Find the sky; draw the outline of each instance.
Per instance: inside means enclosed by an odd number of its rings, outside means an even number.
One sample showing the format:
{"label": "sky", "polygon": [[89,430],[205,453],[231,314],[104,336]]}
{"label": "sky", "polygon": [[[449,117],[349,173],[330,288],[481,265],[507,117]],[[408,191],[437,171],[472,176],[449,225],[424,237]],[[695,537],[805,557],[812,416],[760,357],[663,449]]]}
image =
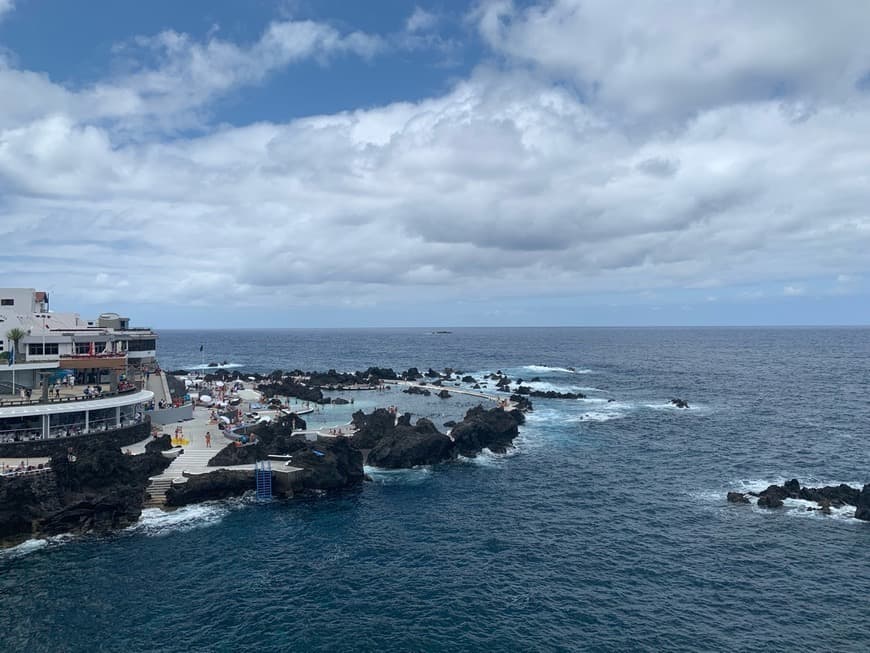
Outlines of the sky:
{"label": "sky", "polygon": [[53,310],[130,315],[134,324],[168,328],[443,326],[769,325],[870,324],[870,19],[870,3],[673,0],[543,1],[149,0],[0,0],[0,286],[49,290]]}

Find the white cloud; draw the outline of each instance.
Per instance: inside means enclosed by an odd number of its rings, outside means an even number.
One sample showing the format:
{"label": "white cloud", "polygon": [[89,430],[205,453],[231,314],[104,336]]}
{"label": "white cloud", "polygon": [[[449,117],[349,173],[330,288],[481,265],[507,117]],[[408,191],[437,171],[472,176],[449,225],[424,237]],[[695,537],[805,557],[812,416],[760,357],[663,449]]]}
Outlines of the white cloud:
{"label": "white cloud", "polygon": [[406,22],[406,30],[410,32],[419,32],[431,30],[438,23],[438,17],[433,13],[427,11],[417,6]]}
{"label": "white cloud", "polygon": [[662,0],[587,2],[580,0],[555,0],[521,9],[508,0],[483,1],[477,15],[482,36],[497,51],[519,62],[529,62],[547,75],[573,82],[590,102],[631,119],[687,117],[698,111],[724,104],[800,98],[815,102],[839,101],[854,94],[857,85],[870,71],[870,42],[862,35],[870,15],[870,4],[846,3],[832,7],[809,0],[790,2],[787,8],[776,2],[751,3]]}
{"label": "white cloud", "polygon": [[187,35],[168,30],[151,37],[141,37],[118,47],[116,53],[132,61],[149,61],[147,65],[137,64],[125,73],[78,90],[72,90],[51,82],[47,76],[14,69],[8,61],[0,60],[0,96],[5,100],[0,106],[0,126],[14,126],[44,117],[46,112],[63,112],[76,121],[117,120],[128,136],[147,136],[150,131],[204,125],[199,112],[208,110],[208,104],[220,96],[243,87],[259,84],[278,70],[305,59],[314,59],[326,64],[330,58],[345,54],[368,58],[374,56],[385,46],[380,37],[359,32],[343,33],[324,23],[288,20],[271,23],[256,42],[246,47],[219,39],[213,32],[204,42],[197,42]]}
{"label": "white cloud", "polygon": [[[863,274],[869,245],[870,98],[817,76],[814,66],[843,59],[847,46],[834,46],[822,29],[823,63],[778,62],[780,38],[812,18],[785,18],[786,27],[755,27],[749,49],[761,68],[796,69],[793,98],[816,97],[811,111],[800,111],[800,104],[747,94],[735,54],[724,54],[707,83],[718,90],[694,103],[697,79],[681,58],[670,66],[670,81],[642,82],[640,110],[635,113],[621,87],[648,67],[639,58],[631,75],[617,63],[597,59],[589,44],[566,48],[589,18],[558,2],[541,9],[521,11],[488,3],[480,15],[483,31],[498,50],[539,66],[482,66],[444,94],[426,99],[290,121],[208,129],[199,137],[156,138],[147,127],[131,136],[106,117],[177,121],[234,88],[260,83],[271,72],[301,58],[349,53],[370,57],[383,43],[375,36],[344,34],[324,25],[290,21],[272,25],[255,44],[245,47],[212,38],[201,44],[172,31],[140,42],[160,63],[79,91],[70,91],[33,72],[0,68],[0,90],[16,90],[0,109],[0,232],[8,252],[39,252],[40,259],[17,283],[49,286],[65,295],[85,287],[92,298],[198,304],[373,306],[384,302],[451,301],[485,291],[489,297],[701,289],[699,301],[738,295],[750,301],[765,297],[757,282],[793,295],[814,287],[805,280]],[[606,78],[591,100],[571,85],[553,84],[552,73],[560,66],[575,80],[585,80],[592,69]],[[699,23],[682,36],[660,20],[677,53],[690,53],[703,39]],[[638,57],[665,52],[641,24]],[[596,14],[600,43],[607,43],[614,21]],[[730,25],[720,3],[688,15],[714,14]],[[94,270],[80,271],[82,261],[93,261],[104,275],[94,282]],[[530,44],[549,38],[554,46],[539,52]],[[679,122],[660,130],[661,111]],[[711,43],[725,34],[712,24]],[[676,91],[676,106],[662,88]],[[567,58],[556,66],[553,52]],[[863,36],[849,47],[863,48]],[[639,4],[641,18],[651,5]],[[857,39],[853,29],[840,38]]]}
{"label": "white cloud", "polygon": [[14,9],[14,0],[0,0],[0,20],[2,20],[5,15],[10,12]]}

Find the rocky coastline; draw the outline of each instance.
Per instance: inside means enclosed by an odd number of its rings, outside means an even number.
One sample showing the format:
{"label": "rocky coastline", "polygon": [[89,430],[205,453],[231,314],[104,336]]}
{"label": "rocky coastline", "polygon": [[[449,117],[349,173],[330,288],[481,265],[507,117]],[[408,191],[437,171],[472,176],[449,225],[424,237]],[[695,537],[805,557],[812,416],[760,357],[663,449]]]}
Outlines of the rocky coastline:
{"label": "rocky coastline", "polygon": [[[233,441],[217,451],[208,464],[215,471],[187,476],[182,483],[172,485],[166,492],[167,508],[243,495],[253,488],[251,468],[232,468],[271,458],[286,459],[295,471],[292,475],[273,473],[273,494],[280,499],[310,492],[329,492],[362,486],[366,479],[363,465],[392,469],[447,463],[460,457],[474,457],[486,449],[499,454],[512,446],[531,404],[527,396],[513,395],[513,409],[473,407],[445,433],[426,418],[417,419],[382,408],[367,414],[360,410],[353,414],[354,433],[349,437],[310,437],[305,420],[295,413],[252,427],[250,442],[243,447]],[[149,479],[165,470],[172,460],[162,453],[172,448],[169,434],[149,441],[143,454],[129,455],[114,447],[84,442],[54,455],[43,474],[0,478],[0,546],[14,545],[28,538],[81,533],[106,534],[135,524],[148,500]],[[459,380],[452,370],[419,372],[415,367],[400,373],[388,368],[373,368],[355,373],[293,371],[254,376],[254,386],[269,399],[279,395],[314,403],[333,402],[323,391],[376,389],[386,380],[412,382],[426,378],[432,386]],[[222,381],[240,378],[240,373],[217,369],[211,377]],[[451,395],[443,388],[437,396],[446,398]]]}

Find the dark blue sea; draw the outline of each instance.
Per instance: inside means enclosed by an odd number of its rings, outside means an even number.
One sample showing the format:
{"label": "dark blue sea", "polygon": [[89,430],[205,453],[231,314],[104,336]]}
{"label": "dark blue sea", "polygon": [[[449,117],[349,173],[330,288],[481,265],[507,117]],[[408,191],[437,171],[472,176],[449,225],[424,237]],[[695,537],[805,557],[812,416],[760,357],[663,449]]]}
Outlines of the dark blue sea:
{"label": "dark blue sea", "polygon": [[[147,510],[140,524],[113,537],[33,541],[0,554],[0,647],[5,651],[804,651],[870,651],[870,524],[855,521],[847,509],[826,517],[793,500],[776,512],[725,503],[731,489],[757,489],[795,477],[808,484],[870,483],[870,329],[663,329],[455,329],[439,336],[422,329],[368,330],[161,331],[159,356],[165,370],[226,361],[242,370],[361,369],[371,366],[456,368],[475,375],[498,369],[547,389],[585,392],[587,400],[537,400],[513,452],[390,474],[371,470],[374,482],[347,493],[261,505],[242,500],[193,506],[171,513]],[[432,405],[414,404],[414,411],[441,419],[468,406],[435,399]],[[407,395],[357,395],[357,408],[401,403]],[[688,411],[668,406],[672,396],[690,401]],[[316,416],[325,421],[346,417],[337,413]]]}

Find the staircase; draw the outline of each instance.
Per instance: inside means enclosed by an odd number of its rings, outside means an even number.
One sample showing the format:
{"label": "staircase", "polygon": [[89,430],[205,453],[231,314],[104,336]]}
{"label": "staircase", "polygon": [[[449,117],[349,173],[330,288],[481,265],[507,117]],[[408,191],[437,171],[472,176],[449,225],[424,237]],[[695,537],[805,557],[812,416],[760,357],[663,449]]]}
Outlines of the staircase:
{"label": "staircase", "polygon": [[146,500],[143,507],[148,508],[163,507],[165,504],[165,495],[172,482],[172,477],[157,477],[152,479],[150,484],[146,490],[152,497]]}
{"label": "staircase", "polygon": [[270,461],[256,462],[255,468],[256,490],[256,496],[258,500],[272,500],[272,474]]}
{"label": "staircase", "polygon": [[218,452],[214,449],[193,449],[185,448],[184,453],[175,458],[162,474],[151,478],[151,483],[146,490],[153,497],[145,502],[144,507],[163,507],[165,503],[165,495],[173,479],[182,477],[185,470],[196,471],[205,471],[208,461]]}

